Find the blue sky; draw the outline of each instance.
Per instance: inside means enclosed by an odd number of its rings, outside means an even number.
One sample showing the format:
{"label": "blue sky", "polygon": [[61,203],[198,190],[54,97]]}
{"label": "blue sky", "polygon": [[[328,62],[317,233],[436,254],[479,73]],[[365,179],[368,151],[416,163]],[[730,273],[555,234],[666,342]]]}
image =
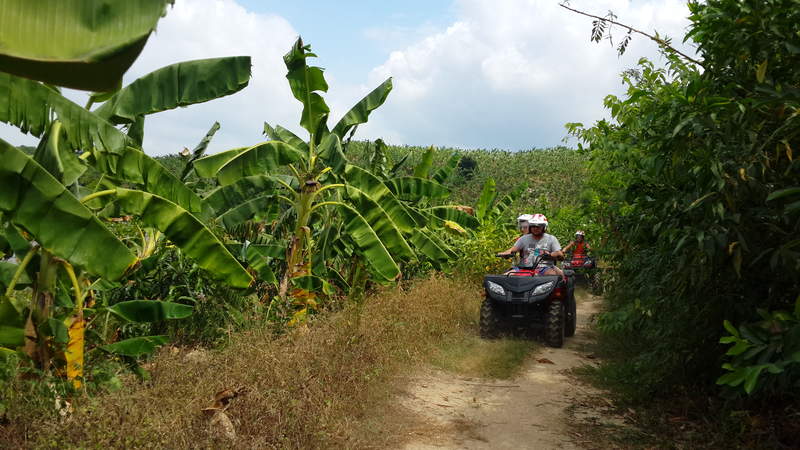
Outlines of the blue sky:
{"label": "blue sky", "polygon": [[[330,88],[325,98],[334,122],[362,97],[390,76],[395,87],[384,105],[373,113],[368,124],[359,128],[356,139],[383,138],[391,144],[520,150],[560,145],[565,137],[565,122],[591,123],[608,115],[601,104],[606,94],[623,94],[619,73],[634,66],[641,56],[660,61],[656,45],[637,35],[621,59],[609,43],[590,43],[591,20],[560,8],[556,0],[472,0],[381,2],[377,1],[177,0],[125,77],[126,84],[149,72],[178,61],[232,55],[252,55],[253,75],[249,86],[233,96],[148,117],[145,132],[144,150],[151,155],[174,153],[196,144],[216,119],[222,126],[208,150],[214,152],[259,143],[264,122],[282,125],[304,136],[298,124],[301,106],[291,95],[286,81],[282,57],[299,34],[320,57],[313,63],[323,67]],[[684,0],[571,0],[571,7],[602,15],[612,9],[621,21],[646,31],[667,34],[682,50],[692,53],[693,49],[680,43],[689,21]],[[0,124],[0,137],[16,145],[35,143],[35,139],[22,135],[16,129]],[[74,91],[67,96],[85,105],[86,93]]]}

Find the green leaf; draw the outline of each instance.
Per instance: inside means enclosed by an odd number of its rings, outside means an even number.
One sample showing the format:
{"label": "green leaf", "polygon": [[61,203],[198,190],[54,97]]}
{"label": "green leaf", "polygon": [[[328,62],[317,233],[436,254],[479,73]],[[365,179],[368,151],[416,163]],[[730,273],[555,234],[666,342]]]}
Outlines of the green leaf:
{"label": "green leaf", "polygon": [[186,210],[164,198],[144,192],[117,188],[117,202],[122,210],[130,214],[139,216],[144,223],[159,230],[184,253],[193,258],[199,266],[209,271],[211,276],[234,287],[247,288],[253,279],[216,237],[205,225]]}
{"label": "green leaf", "polygon": [[218,215],[255,198],[276,193],[283,186],[279,180],[296,188],[298,184],[295,178],[286,176],[256,175],[242,178],[231,184],[219,187],[213,190],[203,199],[204,207],[209,209]]}
{"label": "green leaf", "polygon": [[727,319],[723,321],[723,325],[725,329],[726,330],[733,336],[737,337],[738,338],[740,337],[738,329],[729,321]]}
{"label": "green leaf", "polygon": [[430,146],[427,150],[423,155],[421,162],[415,167],[414,171],[413,176],[419,178],[428,178],[433,163],[433,159],[435,151],[433,146]]}
{"label": "green leaf", "polygon": [[116,303],[107,309],[117,316],[129,322],[156,322],[166,320],[182,319],[190,316],[193,310],[192,306],[167,301],[149,300],[133,300]]}
{"label": "green leaf", "polygon": [[85,171],[86,167],[78,158],[74,151],[67,149],[65,145],[61,145],[62,139],[62,123],[57,120],[52,122],[50,129],[41,140],[34,154],[33,158],[55,178],[59,180],[64,185],[68,186],[74,183]]}
{"label": "green leaf", "polygon": [[304,153],[308,153],[308,144],[302,139],[287,129],[279,125],[273,128],[265,122],[264,125],[264,134],[272,140],[284,142],[294,147]]}
{"label": "green leaf", "polygon": [[268,174],[285,165],[306,159],[305,155],[290,145],[279,141],[270,141],[249,148],[235,156],[217,171],[217,178],[221,185],[227,185],[247,176]]}
{"label": "green leaf", "polygon": [[757,66],[756,71],[756,79],[758,83],[763,83],[765,79],[766,73],[768,66],[768,60],[765,60]]}
{"label": "green leaf", "polygon": [[193,162],[193,165],[198,176],[204,178],[210,178],[215,177],[219,169],[243,152],[251,148],[252,147],[241,147],[222,152],[216,154],[203,157]]}
{"label": "green leaf", "polygon": [[381,106],[385,101],[392,88],[392,81],[390,77],[372,91],[349,110],[336,125],[331,132],[338,136],[340,140],[344,139],[347,133],[355,126],[361,124],[366,123],[371,112]]}
{"label": "green leaf", "polygon": [[476,217],[480,222],[484,222],[484,220],[488,215],[491,210],[492,206],[497,195],[496,186],[495,182],[493,178],[487,178],[483,186],[482,191],[476,206]]}
{"label": "green leaf", "polygon": [[439,183],[444,183],[450,179],[462,157],[458,154],[453,154],[445,164],[445,165],[436,171],[432,177],[433,180]]}
{"label": "green leaf", "polygon": [[389,181],[387,185],[397,197],[403,200],[416,201],[424,199],[444,199],[450,195],[450,190],[435,181],[422,178],[412,177],[399,177]]}
{"label": "green leaf", "polygon": [[442,221],[448,220],[457,223],[463,227],[470,229],[476,229],[479,227],[480,223],[478,219],[466,213],[454,206],[450,205],[446,205],[426,209],[423,211],[433,215]]}
{"label": "green leaf", "polygon": [[430,234],[420,229],[420,230],[413,230],[410,240],[416,250],[424,255],[430,260],[436,263],[447,261],[451,256],[451,252],[448,252],[447,245],[437,238]]}
{"label": "green leaf", "polygon": [[0,71],[72,88],[99,91],[111,90],[120,85],[122,76],[138,56],[158,20],[165,14],[166,0],[132,0],[121,2],[107,2],[76,0],[25,1],[13,0],[0,0],[0,67]]}
{"label": "green leaf", "polygon": [[[10,262],[0,261],[0,292],[4,292],[11,281],[19,266]],[[16,289],[21,289],[31,285],[31,280],[26,271],[23,271],[15,286]]]}
{"label": "green leaf", "polygon": [[266,222],[270,222],[276,219],[283,211],[277,199],[273,196],[262,196],[244,202],[218,216],[217,220],[222,222],[225,228],[229,230],[251,219],[256,218],[260,221]]}
{"label": "green leaf", "polygon": [[381,279],[387,281],[395,281],[401,273],[399,268],[386,248],[361,214],[353,208],[342,203],[337,203],[336,206],[345,219],[344,224],[345,233],[357,246],[360,254],[364,256],[369,267],[374,274]]}
{"label": "green leaf", "polygon": [[249,56],[237,56],[187,61],[166,66],[139,78],[129,85],[119,91],[101,106],[94,111],[99,117],[116,124],[133,123],[137,117],[208,101],[235,93],[247,86],[250,78],[251,61]]}
{"label": "green leaf", "polygon": [[350,203],[356,210],[361,212],[363,217],[372,228],[383,244],[391,253],[395,259],[401,259],[405,258],[409,259],[414,257],[414,252],[404,238],[394,223],[379,204],[367,196],[363,191],[351,186],[347,186],[346,190]]}
{"label": "green leaf", "polygon": [[114,354],[132,357],[134,358],[153,353],[158,347],[168,343],[168,336],[160,335],[162,336],[148,336],[131,338],[111,344],[99,347],[101,349],[107,352]]}
{"label": "green leaf", "polygon": [[304,105],[300,123],[310,134],[316,134],[320,124],[329,112],[329,108],[322,98],[316,91],[326,92],[328,88],[321,68],[307,65],[306,59],[315,56],[310,50],[310,46],[304,46],[301,38],[298,38],[290,50],[283,58],[288,71],[286,76],[294,97]]}
{"label": "green leaf", "polygon": [[46,334],[53,337],[54,341],[61,344],[67,344],[69,341],[68,329],[66,325],[62,321],[55,318],[48,318],[46,323],[48,328]]}
{"label": "green leaf", "polygon": [[391,192],[387,186],[371,173],[359,167],[351,165],[347,165],[345,169],[344,176],[348,184],[359,189],[364,192],[373,200],[380,205],[396,225],[401,232],[406,233],[410,233],[415,227],[419,226],[415,220],[395,196]]}
{"label": "green leaf", "polygon": [[0,209],[12,223],[28,231],[45,248],[57,256],[95,275],[111,279],[118,279],[137,260],[130,250],[120,241],[56,179],[29,157],[19,150],[0,140],[0,188]]}
{"label": "green leaf", "polygon": [[782,189],[771,193],[766,200],[769,201],[788,196],[800,195],[800,187],[792,187],[790,188]]}
{"label": "green leaf", "polygon": [[201,141],[193,150],[191,159],[186,164],[180,176],[180,180],[185,182],[194,167],[193,163],[204,155],[207,148],[211,140],[215,134],[220,128],[219,122],[215,122]]}
{"label": "green leaf", "polygon": [[340,174],[347,164],[347,159],[343,152],[340,139],[336,134],[330,133],[323,139],[318,148],[318,155],[324,164],[332,169],[333,173]]}

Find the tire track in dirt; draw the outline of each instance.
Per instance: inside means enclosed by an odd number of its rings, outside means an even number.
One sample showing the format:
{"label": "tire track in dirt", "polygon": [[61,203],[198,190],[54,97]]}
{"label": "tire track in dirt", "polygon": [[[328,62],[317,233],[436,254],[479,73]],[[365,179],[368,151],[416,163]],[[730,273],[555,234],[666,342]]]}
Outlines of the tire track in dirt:
{"label": "tire track in dirt", "polygon": [[597,362],[586,348],[593,338],[591,323],[600,306],[601,298],[584,293],[578,300],[578,330],[574,337],[567,339],[563,348],[557,349],[544,347],[526,362],[516,379],[503,381],[460,377],[437,371],[431,371],[414,377],[401,395],[400,404],[416,416],[415,425],[405,430],[406,443],[402,447],[407,450],[446,449],[577,449],[597,447],[581,435],[574,425],[587,425],[620,427],[625,426],[623,419],[612,414],[613,404],[604,398],[601,392],[580,382],[569,373],[572,369]]}

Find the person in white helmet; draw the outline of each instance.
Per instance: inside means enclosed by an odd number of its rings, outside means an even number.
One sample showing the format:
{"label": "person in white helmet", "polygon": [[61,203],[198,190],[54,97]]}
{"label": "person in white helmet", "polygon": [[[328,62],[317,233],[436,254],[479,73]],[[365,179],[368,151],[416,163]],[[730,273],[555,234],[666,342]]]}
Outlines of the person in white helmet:
{"label": "person in white helmet", "polygon": [[[521,253],[522,257],[521,265],[527,266],[531,266],[538,260],[536,271],[537,275],[558,275],[562,273],[560,269],[555,265],[554,260],[563,258],[563,253],[559,242],[556,237],[545,232],[548,224],[547,218],[542,214],[533,214],[528,221],[528,227],[529,233],[520,237],[511,248],[497,255],[508,256],[516,252]],[[542,260],[539,258],[541,254],[549,255],[554,259]]]}
{"label": "person in white helmet", "polygon": [[585,240],[585,232],[579,229],[575,234],[575,240],[571,241],[562,251],[565,253],[574,248],[572,255],[572,263],[573,267],[582,267],[588,258],[588,253],[591,249],[589,245]]}

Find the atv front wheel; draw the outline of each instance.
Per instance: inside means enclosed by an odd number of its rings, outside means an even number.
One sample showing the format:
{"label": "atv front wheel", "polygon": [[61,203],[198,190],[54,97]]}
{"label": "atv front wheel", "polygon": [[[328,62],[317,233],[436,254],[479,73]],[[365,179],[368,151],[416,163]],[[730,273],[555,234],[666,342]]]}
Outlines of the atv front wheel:
{"label": "atv front wheel", "polygon": [[494,339],[499,336],[500,320],[492,302],[489,298],[485,298],[482,303],[480,311],[480,319],[479,324],[480,332],[480,336],[485,339]]}
{"label": "atv front wheel", "polygon": [[559,301],[553,301],[548,305],[547,321],[545,333],[545,340],[547,345],[551,347],[559,348],[563,346],[565,335],[565,311],[564,304]]}

